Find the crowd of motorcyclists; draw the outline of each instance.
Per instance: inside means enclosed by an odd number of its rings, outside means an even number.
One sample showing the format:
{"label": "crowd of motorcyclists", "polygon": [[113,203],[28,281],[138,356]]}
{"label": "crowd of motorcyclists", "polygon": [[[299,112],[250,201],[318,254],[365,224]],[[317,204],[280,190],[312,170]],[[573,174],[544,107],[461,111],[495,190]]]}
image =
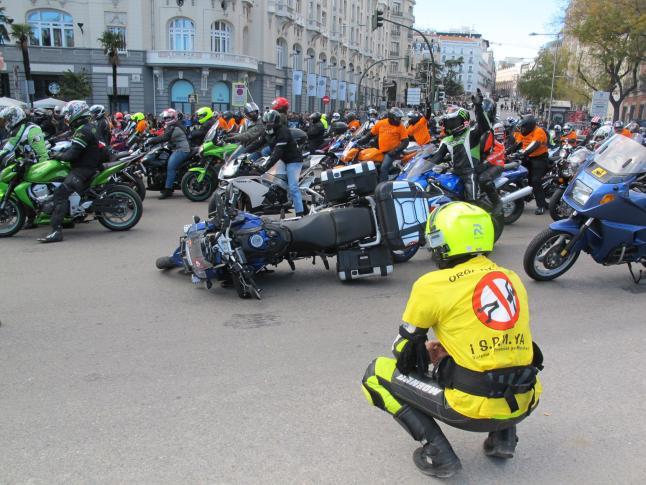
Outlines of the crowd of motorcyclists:
{"label": "crowd of motorcyclists", "polygon": [[[297,216],[305,213],[298,184],[305,150],[314,153],[323,148],[329,139],[345,133],[350,133],[359,146],[374,145],[383,156],[380,166],[379,181],[387,180],[394,164],[411,142],[423,148],[432,142],[440,146],[428,156],[434,164],[446,163],[464,182],[464,201],[475,201],[483,191],[491,203],[492,213],[500,212],[502,204],[493,181],[502,171],[502,167],[486,162],[495,146],[504,145],[506,160],[521,162],[529,171],[529,180],[536,202],[536,214],[543,214],[549,206],[541,182],[549,166],[548,150],[566,144],[572,146],[598,143],[617,133],[644,143],[643,129],[637,123],[609,122],[593,116],[587,129],[577,132],[571,124],[555,125],[549,129],[531,114],[499,120],[495,103],[478,93],[473,99],[474,121],[468,109],[460,106],[449,106],[441,116],[414,109],[406,113],[396,107],[380,112],[371,107],[360,115],[352,111],[327,113],[315,112],[302,114],[292,113],[287,98],[278,97],[264,111],[251,101],[239,112],[227,111],[219,113],[207,106],[200,107],[190,118],[170,107],[157,116],[140,112],[108,114],[104,106],[75,101],[54,110],[35,109],[28,114],[20,107],[6,108],[0,112],[0,124],[4,133],[3,154],[16,150],[23,153],[26,146],[39,162],[49,158],[46,140],[71,139],[73,148],[68,154],[55,156],[72,162],[73,170],[57,192],[56,200],[63,201],[68,194],[85,188],[88,177],[115,151],[124,150],[139,142],[144,149],[163,143],[171,150],[166,169],[166,182],[159,199],[172,198],[178,169],[192,154],[192,148],[201,145],[211,128],[216,127],[224,140],[238,145],[236,156],[247,152],[253,160],[269,157],[262,170],[268,170],[280,159],[286,164],[290,198]],[[45,242],[62,240],[60,216],[52,216],[52,232],[41,240]],[[25,227],[33,227],[33,217],[28,217]]]}

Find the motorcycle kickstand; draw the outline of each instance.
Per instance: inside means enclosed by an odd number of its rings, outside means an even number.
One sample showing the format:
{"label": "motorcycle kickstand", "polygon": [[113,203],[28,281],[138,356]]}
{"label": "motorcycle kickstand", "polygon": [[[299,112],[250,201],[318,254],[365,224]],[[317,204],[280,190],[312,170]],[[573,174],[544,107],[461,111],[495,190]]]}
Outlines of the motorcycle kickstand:
{"label": "motorcycle kickstand", "polygon": [[286,260],[288,263],[292,271],[295,271],[295,265],[293,260],[290,255],[286,256]]}
{"label": "motorcycle kickstand", "polygon": [[328,260],[326,256],[324,255],[319,255],[324,265],[325,269],[329,271],[330,268]]}

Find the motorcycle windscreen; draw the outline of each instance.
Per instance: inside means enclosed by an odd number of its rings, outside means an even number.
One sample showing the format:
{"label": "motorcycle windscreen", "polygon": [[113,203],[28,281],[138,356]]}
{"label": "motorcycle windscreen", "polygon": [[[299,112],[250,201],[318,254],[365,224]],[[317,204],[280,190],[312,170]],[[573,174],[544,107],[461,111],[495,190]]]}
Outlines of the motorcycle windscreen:
{"label": "motorcycle windscreen", "polygon": [[594,161],[599,168],[598,171],[599,177],[603,177],[603,170],[617,176],[640,174],[646,172],[646,148],[639,143],[629,138],[622,135],[614,135],[605,142],[596,152]]}
{"label": "motorcycle windscreen", "polygon": [[189,265],[194,273],[198,278],[205,279],[207,278],[206,270],[213,268],[213,264],[209,260],[205,250],[205,244],[206,244],[203,232],[199,232],[188,237],[185,242],[186,247],[185,256]]}

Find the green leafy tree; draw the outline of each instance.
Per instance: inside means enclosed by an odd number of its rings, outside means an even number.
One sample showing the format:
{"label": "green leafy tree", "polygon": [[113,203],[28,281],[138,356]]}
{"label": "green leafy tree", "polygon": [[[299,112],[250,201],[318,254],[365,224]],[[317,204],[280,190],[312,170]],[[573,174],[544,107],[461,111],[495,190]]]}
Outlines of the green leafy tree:
{"label": "green leafy tree", "polygon": [[451,60],[446,60],[444,64],[444,70],[445,70],[442,82],[446,96],[454,97],[464,94],[464,89],[461,83],[457,81],[459,69],[464,62],[463,56],[457,59]]}
{"label": "green leafy tree", "polygon": [[583,48],[577,62],[577,75],[590,89],[611,92],[610,102],[613,107],[615,121],[619,118],[620,105],[626,97],[637,89],[640,79],[640,66],[646,59],[646,5],[643,1],[629,0],[571,0],[566,16],[566,25],[567,33],[576,39]]}
{"label": "green leafy tree", "polygon": [[78,74],[70,70],[64,71],[60,84],[60,95],[62,99],[68,101],[76,99],[84,100],[90,97],[92,91],[89,77],[84,68]]}
{"label": "green leafy tree", "polygon": [[[28,81],[32,81],[28,47],[30,38],[33,34],[32,27],[28,24],[11,24],[11,36],[17,43],[21,50],[25,75],[25,79]],[[32,104],[33,102],[33,95],[29,93],[29,99]]]}
{"label": "green leafy tree", "polygon": [[125,40],[121,34],[106,29],[98,39],[99,42],[103,48],[104,54],[108,56],[109,62],[112,68],[112,72],[113,90],[111,102],[111,111],[113,114],[116,110],[117,92],[117,67],[119,63],[119,50],[125,48]]}

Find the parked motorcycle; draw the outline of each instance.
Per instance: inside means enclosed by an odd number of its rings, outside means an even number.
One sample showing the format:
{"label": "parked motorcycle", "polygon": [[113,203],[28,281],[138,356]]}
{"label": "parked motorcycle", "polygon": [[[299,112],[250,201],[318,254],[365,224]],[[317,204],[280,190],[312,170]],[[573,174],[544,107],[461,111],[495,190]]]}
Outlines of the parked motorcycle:
{"label": "parked motorcycle", "polygon": [[562,197],[572,179],[575,177],[579,169],[593,153],[585,148],[581,147],[570,154],[564,153],[562,158],[557,162],[556,169],[558,176],[557,181],[559,185],[552,195],[549,200],[549,211],[551,218],[555,221],[561,220],[570,217],[574,209],[564,201]]}
{"label": "parked motorcycle", "polygon": [[227,143],[219,131],[216,124],[209,131],[205,137],[203,143],[197,151],[197,160],[189,167],[181,178],[181,188],[184,195],[190,200],[196,202],[207,200],[213,193],[218,185],[218,173],[225,159],[234,152],[238,148],[238,144]]}
{"label": "parked motorcycle", "polygon": [[[14,153],[5,160],[5,167],[0,173],[0,237],[7,237],[15,234],[23,227],[28,209],[36,213],[36,224],[46,224],[54,207],[53,192],[70,172],[70,163],[53,160],[37,163],[31,163],[24,159],[16,159]],[[123,231],[131,229],[139,222],[143,210],[141,200],[133,190],[125,186],[110,184],[110,177],[125,167],[125,163],[116,165],[99,173],[92,179],[89,189],[83,193],[70,195],[67,217],[68,222],[83,222],[92,214],[105,227],[114,231]]]}
{"label": "parked motorcycle", "polygon": [[621,135],[614,135],[594,153],[594,157],[582,167],[563,195],[563,200],[575,210],[570,218],[552,223],[549,227],[537,235],[529,245],[524,255],[524,269],[531,278],[540,281],[552,280],[566,273],[574,264],[582,251],[590,254],[596,262],[605,265],[627,264],[635,282],[639,282],[644,272],[635,273],[631,265],[641,263],[646,267],[646,148],[634,141]]}
{"label": "parked motorcycle", "polygon": [[329,257],[337,256],[336,269],[339,279],[346,281],[373,276],[387,276],[393,269],[390,250],[423,244],[428,210],[422,191],[417,192],[414,185],[403,182],[388,182],[377,187],[377,197],[367,197],[354,206],[333,208],[296,219],[272,221],[237,209],[240,194],[231,183],[226,190],[216,192],[215,207],[208,221],[202,221],[197,217],[186,227],[179,246],[171,256],[157,259],[156,266],[160,269],[182,267],[192,274],[193,283],[205,282],[209,289],[213,280],[230,281],[241,298],[260,297],[261,291],[254,277],[270,266],[286,261],[294,271],[294,260],[319,256],[327,270]]}

